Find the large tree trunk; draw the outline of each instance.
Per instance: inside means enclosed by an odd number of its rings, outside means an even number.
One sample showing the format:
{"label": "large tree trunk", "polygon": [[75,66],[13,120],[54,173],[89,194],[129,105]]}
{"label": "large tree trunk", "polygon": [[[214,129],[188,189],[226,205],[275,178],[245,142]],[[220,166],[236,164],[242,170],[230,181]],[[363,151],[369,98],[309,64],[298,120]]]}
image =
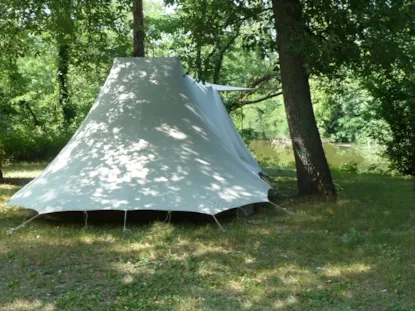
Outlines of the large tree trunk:
{"label": "large tree trunk", "polygon": [[145,38],[144,23],[143,4],[143,0],[133,0],[133,19],[134,23],[133,38],[133,57],[145,57],[145,51],[144,42]]}
{"label": "large tree trunk", "polygon": [[277,33],[277,44],[279,56],[282,85],[285,106],[295,158],[299,193],[303,195],[322,195],[335,197],[336,193],[316,123],[312,105],[307,71],[304,65],[304,59],[301,53],[297,50],[303,34],[302,15],[301,5],[299,0],[273,0],[273,10]]}

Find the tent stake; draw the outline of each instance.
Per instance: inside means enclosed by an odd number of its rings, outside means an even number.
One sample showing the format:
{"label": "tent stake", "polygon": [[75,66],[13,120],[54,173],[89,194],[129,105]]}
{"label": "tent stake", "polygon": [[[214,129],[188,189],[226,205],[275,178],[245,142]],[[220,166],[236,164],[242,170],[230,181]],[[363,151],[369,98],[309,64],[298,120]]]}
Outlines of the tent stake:
{"label": "tent stake", "polygon": [[24,212],[24,216],[23,221],[24,223],[27,219],[28,215],[28,209],[25,209]]}
{"label": "tent stake", "polygon": [[294,215],[296,214],[292,212],[287,210],[287,209],[284,208],[270,201],[268,202],[277,208],[289,214],[290,215]]}
{"label": "tent stake", "polygon": [[166,218],[162,223],[165,223],[167,220],[170,225],[171,217],[171,211],[168,211]]}
{"label": "tent stake", "polygon": [[11,228],[8,232],[7,234],[10,235],[14,233],[16,231],[23,227],[30,222],[35,219],[41,216],[41,214],[38,214],[28,220],[22,223],[22,224],[15,228]]}
{"label": "tent stake", "polygon": [[218,225],[222,232],[226,232],[226,231],[223,227],[219,222],[215,216],[216,215],[212,215],[212,217],[213,217],[215,221]]}
{"label": "tent stake", "polygon": [[243,214],[244,212],[245,217],[248,217],[248,215],[244,209],[242,208],[244,207],[239,207],[237,210],[237,218],[239,218],[239,211],[242,210]]}
{"label": "tent stake", "polygon": [[124,237],[128,231],[131,231],[126,228],[127,216],[127,212],[129,211],[125,210],[124,219],[123,234]]}
{"label": "tent stake", "polygon": [[287,199],[291,202],[294,202],[293,199],[292,199],[282,192],[280,191],[276,188],[274,188],[277,192],[278,193],[282,196]]}
{"label": "tent stake", "polygon": [[83,228],[83,230],[86,230],[88,227],[88,222],[87,224],[88,218],[88,212],[86,211],[84,211],[84,220],[85,224]]}

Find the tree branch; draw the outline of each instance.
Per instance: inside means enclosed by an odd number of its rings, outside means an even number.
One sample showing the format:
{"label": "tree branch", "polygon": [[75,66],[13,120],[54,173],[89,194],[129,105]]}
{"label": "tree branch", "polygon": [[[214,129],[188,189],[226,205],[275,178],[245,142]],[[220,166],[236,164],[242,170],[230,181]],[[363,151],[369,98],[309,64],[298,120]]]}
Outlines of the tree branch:
{"label": "tree branch", "polygon": [[33,119],[35,127],[36,126],[40,126],[40,123],[30,106],[28,101],[24,101],[21,103],[23,103],[29,112]]}
{"label": "tree branch", "polygon": [[224,27],[231,26],[241,22],[243,22],[261,14],[267,11],[269,11],[273,9],[271,8],[266,8],[259,11],[254,13],[254,14],[242,17],[231,22],[226,21],[226,25],[224,25]]}
{"label": "tree branch", "polygon": [[276,72],[271,72],[269,73],[264,75],[264,76],[254,79],[249,83],[249,87],[251,87],[253,88],[261,84],[262,83],[267,82],[273,78],[276,78],[279,82],[278,75]]}
{"label": "tree branch", "polygon": [[228,111],[232,111],[236,109],[240,108],[244,106],[258,103],[266,100],[272,98],[282,95],[282,91],[276,93],[272,93],[258,99],[246,101],[238,102],[237,100],[228,105],[226,105],[228,109]]}
{"label": "tree branch", "polygon": [[282,95],[282,92],[278,92],[276,93],[272,93],[268,95],[258,99],[254,100],[246,101],[239,103],[239,106],[242,106],[252,104],[258,103],[271,98]]}

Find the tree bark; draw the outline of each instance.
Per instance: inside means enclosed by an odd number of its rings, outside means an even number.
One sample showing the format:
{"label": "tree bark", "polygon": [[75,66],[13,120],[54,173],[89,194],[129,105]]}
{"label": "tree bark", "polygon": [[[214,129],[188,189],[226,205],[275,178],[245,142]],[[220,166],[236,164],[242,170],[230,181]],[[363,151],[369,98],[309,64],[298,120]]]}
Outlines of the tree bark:
{"label": "tree bark", "polygon": [[336,193],[316,123],[311,100],[310,89],[303,53],[298,52],[303,34],[302,15],[300,0],[272,0],[277,36],[277,45],[279,56],[282,85],[285,106],[295,159],[299,193],[303,195],[319,195],[335,197]]}
{"label": "tree bark", "polygon": [[133,38],[133,57],[145,57],[145,47],[144,43],[145,39],[144,22],[143,5],[143,0],[133,0],[133,19],[134,23]]}
{"label": "tree bark", "polygon": [[220,51],[218,57],[218,58],[215,62],[214,66],[213,81],[214,84],[219,84],[220,80],[220,74],[222,67],[224,55],[224,52]]}
{"label": "tree bark", "polygon": [[196,30],[195,28],[196,46],[196,53],[195,64],[197,80],[200,81],[205,82],[205,74],[202,62],[202,50],[204,38],[204,26],[206,22],[207,6],[207,0],[202,0],[201,3],[201,11],[200,24]]}
{"label": "tree bark", "polygon": [[69,70],[69,54],[70,48],[68,44],[64,43],[60,44],[59,43],[58,56],[58,62],[57,77],[59,89],[59,103],[61,108],[63,112],[64,122],[69,123],[75,116],[75,111],[73,106],[71,105],[69,95],[67,84],[67,77]]}

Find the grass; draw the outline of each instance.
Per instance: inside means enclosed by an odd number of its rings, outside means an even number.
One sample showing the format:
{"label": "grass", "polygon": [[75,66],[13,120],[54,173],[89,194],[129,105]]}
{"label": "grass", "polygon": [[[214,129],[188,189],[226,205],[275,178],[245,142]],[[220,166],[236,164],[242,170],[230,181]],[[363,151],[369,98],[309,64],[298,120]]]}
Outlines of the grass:
{"label": "grass", "polygon": [[[415,310],[415,192],[413,179],[387,176],[335,173],[335,180],[342,189],[338,203],[296,202],[296,216],[291,216],[270,207],[262,207],[253,217],[222,219],[228,232],[222,233],[213,221],[192,222],[176,220],[169,224],[156,221],[148,223],[133,223],[129,225],[130,232],[124,239],[121,232],[122,222],[96,222],[83,231],[82,215],[74,221],[38,219],[11,236],[6,235],[7,230],[22,223],[23,209],[5,207],[5,202],[24,182],[38,174],[42,167],[25,165],[6,169],[6,184],[0,184],[0,310],[279,310]],[[295,192],[295,181],[292,173],[284,171],[276,180],[286,193]]]}

